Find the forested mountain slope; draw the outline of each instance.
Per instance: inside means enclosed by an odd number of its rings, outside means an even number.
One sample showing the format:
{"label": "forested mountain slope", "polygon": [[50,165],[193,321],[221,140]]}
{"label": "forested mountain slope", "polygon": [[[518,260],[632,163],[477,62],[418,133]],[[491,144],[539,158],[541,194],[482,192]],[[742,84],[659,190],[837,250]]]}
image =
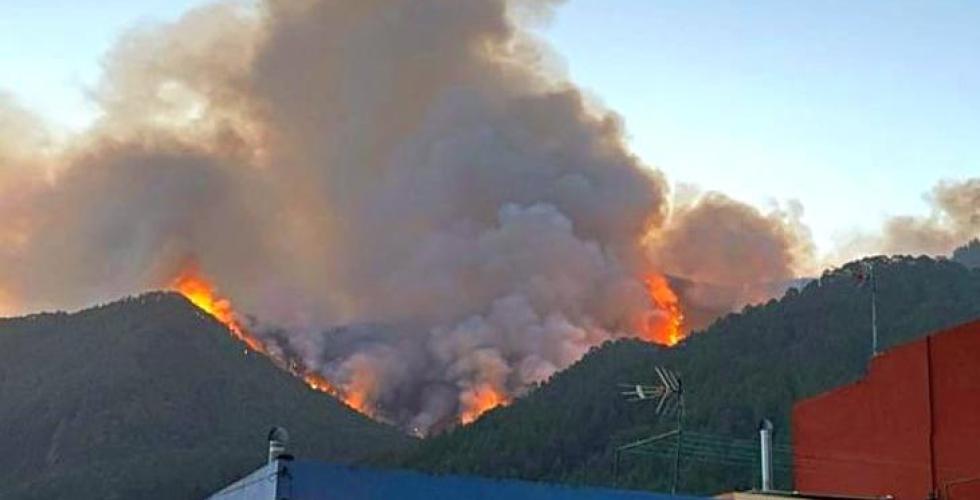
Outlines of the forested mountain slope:
{"label": "forested mountain slope", "polygon": [[[776,300],[726,316],[671,350],[635,341],[608,343],[510,406],[493,411],[475,423],[427,440],[420,448],[402,459],[401,464],[429,471],[467,473],[591,484],[613,484],[613,451],[616,446],[674,427],[674,416],[656,417],[652,406],[622,401],[617,382],[655,382],[654,365],[666,366],[680,373],[685,387],[687,409],[686,428],[694,432],[684,450],[680,490],[694,492],[713,492],[753,486],[757,474],[745,447],[730,438],[744,439],[751,448],[760,418],[769,417],[776,424],[776,441],[788,446],[789,412],[794,402],[860,377],[871,352],[870,319],[870,286],[858,286],[852,273],[861,267],[854,262]],[[880,333],[883,348],[914,339],[939,329],[980,317],[980,269],[970,270],[955,261],[903,257],[874,259],[878,277]],[[618,477],[620,486],[668,490],[672,455],[664,453],[664,458],[627,456],[622,460]],[[790,487],[788,461],[780,460],[779,486]]]}
{"label": "forested mountain slope", "polygon": [[261,355],[245,351],[224,326],[175,293],[153,293],[72,314],[56,313],[0,320],[0,451],[0,498],[145,499],[203,498],[265,462],[265,434],[272,425],[284,425],[293,436],[292,451],[301,457],[349,461],[410,445],[411,440],[396,430],[363,417],[327,395],[312,390]]}
{"label": "forested mountain slope", "polygon": [[969,268],[976,268],[980,267],[980,239],[974,239],[961,247],[958,248],[953,252],[952,259],[960,263]]}

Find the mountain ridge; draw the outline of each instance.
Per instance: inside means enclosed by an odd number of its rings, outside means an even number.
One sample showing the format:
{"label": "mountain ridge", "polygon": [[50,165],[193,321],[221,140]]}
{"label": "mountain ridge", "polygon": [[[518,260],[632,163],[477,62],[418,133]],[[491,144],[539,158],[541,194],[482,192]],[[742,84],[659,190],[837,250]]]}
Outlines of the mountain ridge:
{"label": "mountain ridge", "polygon": [[[459,473],[569,483],[667,490],[670,463],[658,458],[625,460],[617,477],[612,474],[612,450],[619,445],[671,428],[673,420],[655,417],[650,407],[627,405],[617,393],[616,383],[653,382],[652,366],[661,365],[679,371],[689,392],[686,424],[693,433],[752,439],[759,418],[771,418],[777,424],[777,439],[786,444],[791,402],[859,378],[870,354],[869,287],[859,287],[852,276],[866,264],[874,264],[878,272],[882,343],[885,348],[980,315],[980,269],[971,270],[956,261],[918,257],[877,257],[847,264],[767,302],[722,317],[671,350],[632,339],[606,343],[506,407],[493,410],[472,424],[417,442],[393,428],[372,421],[325,394],[314,391],[267,356],[248,351],[221,323],[174,292],[154,292],[70,313],[56,312],[0,319],[0,425],[17,431],[0,436],[0,448],[24,451],[0,457],[0,496],[7,498],[48,498],[91,489],[88,498],[161,498],[205,496],[264,462],[264,428],[284,424],[297,439],[290,450],[301,457],[404,467],[435,473]],[[682,491],[706,492],[753,487],[755,468],[703,461],[692,455],[682,459]],[[791,487],[785,466],[777,471],[782,486]]]}
{"label": "mountain ridge", "polygon": [[412,440],[396,430],[362,416],[326,394],[312,390],[264,356],[247,350],[221,323],[174,292],[154,292],[71,313],[58,312],[0,319],[0,425],[15,431],[0,434],[0,449],[21,451],[0,456],[0,496],[6,498],[166,498],[200,497],[216,490],[265,461],[264,431],[273,425],[284,425],[298,438],[289,448],[300,456],[349,462],[412,445]]}

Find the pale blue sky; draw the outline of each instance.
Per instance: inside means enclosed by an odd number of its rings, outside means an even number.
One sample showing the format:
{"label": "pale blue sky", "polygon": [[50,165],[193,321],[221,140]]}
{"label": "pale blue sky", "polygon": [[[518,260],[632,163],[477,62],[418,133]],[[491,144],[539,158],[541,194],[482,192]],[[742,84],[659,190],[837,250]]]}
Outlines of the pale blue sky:
{"label": "pale blue sky", "polygon": [[207,3],[203,0],[0,0],[0,90],[13,94],[21,104],[64,127],[78,129],[90,122],[97,111],[85,98],[85,88],[93,85],[100,78],[102,57],[121,33],[142,23],[174,20],[190,7]]}
{"label": "pale blue sky", "polygon": [[[874,229],[887,214],[925,213],[923,194],[940,179],[960,179],[980,173],[980,2],[944,0],[797,0],[709,1],[687,0],[570,0],[542,32],[565,61],[570,77],[604,104],[624,116],[632,147],[644,160],[664,170],[672,181],[692,183],[765,207],[771,200],[799,199],[806,208],[805,218],[822,249],[829,249],[835,236],[854,228]],[[95,109],[86,103],[83,90],[98,79],[100,59],[121,31],[140,22],[170,20],[201,0],[1,0],[0,5],[0,89],[13,93],[22,103],[63,126],[77,128],[91,120]]]}
{"label": "pale blue sky", "polygon": [[875,228],[887,214],[924,213],[928,208],[921,195],[940,179],[980,176],[980,1],[827,0],[717,1],[679,0],[572,0],[560,10],[546,34],[565,58],[571,77],[625,117],[634,150],[645,160],[662,168],[673,181],[691,182],[764,206],[769,198],[798,198],[806,208],[805,220],[825,250],[835,235],[854,227]]}

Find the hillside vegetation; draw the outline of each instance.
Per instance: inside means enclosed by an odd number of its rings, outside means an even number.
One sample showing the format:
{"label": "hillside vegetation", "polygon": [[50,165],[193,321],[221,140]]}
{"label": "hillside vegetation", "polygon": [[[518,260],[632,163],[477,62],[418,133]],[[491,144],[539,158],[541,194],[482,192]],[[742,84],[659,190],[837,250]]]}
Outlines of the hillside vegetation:
{"label": "hillside vegetation", "polygon": [[[616,383],[627,382],[655,383],[654,365],[666,366],[680,373],[686,390],[687,429],[693,432],[682,456],[680,490],[705,493],[751,487],[758,481],[750,458],[759,420],[765,417],[774,421],[780,451],[789,446],[789,416],[792,403],[861,377],[871,353],[870,318],[870,287],[857,286],[852,274],[860,264],[853,263],[809,283],[801,290],[792,289],[781,298],[726,316],[674,349],[662,349],[633,340],[606,344],[510,406],[490,412],[474,424],[427,440],[420,448],[402,458],[399,464],[423,470],[606,485],[613,484],[614,447],[674,427],[674,415],[656,416],[652,405],[624,402]],[[980,316],[980,269],[970,270],[955,261],[900,257],[875,259],[878,279],[881,345],[883,349]],[[619,468],[618,486],[669,490],[673,440],[651,456],[625,455]],[[777,454],[778,487],[791,488],[788,454]]]}
{"label": "hillside vegetation", "polygon": [[284,425],[294,438],[290,450],[301,457],[351,461],[409,446],[412,441],[395,430],[367,419],[326,395],[311,390],[262,356],[245,351],[221,324],[174,293],[154,293],[73,314],[57,313],[0,320],[0,455],[0,499],[158,499],[201,498],[251,471],[266,460],[265,432],[273,425]]}
{"label": "hillside vegetation", "polygon": [[954,251],[952,256],[953,260],[958,262],[969,268],[976,268],[980,267],[980,239],[973,239],[970,242]]}
{"label": "hillside vegetation", "polygon": [[[650,449],[651,455],[624,455],[616,475],[613,471],[615,447],[674,427],[676,414],[656,415],[651,404],[624,402],[617,383],[656,383],[653,367],[659,365],[678,371],[684,383],[687,410],[679,490],[702,493],[753,487],[758,480],[752,456],[758,420],[769,417],[776,425],[778,487],[790,488],[788,419],[792,403],[860,377],[870,355],[870,287],[857,285],[852,275],[863,263],[851,263],[773,301],[725,316],[672,350],[630,340],[607,343],[509,406],[492,411],[475,423],[417,443],[392,428],[366,419],[327,395],[313,391],[261,355],[247,352],[222,325],[175,293],[154,293],[71,314],[55,313],[0,320],[0,444],[0,498],[146,499],[201,498],[252,470],[265,460],[265,431],[272,425],[285,425],[294,438],[289,450],[300,457],[344,462],[360,461],[432,471],[659,490],[669,490],[674,444],[669,439]],[[881,344],[886,348],[980,316],[980,268],[966,268],[976,244],[958,252],[955,260],[920,258],[877,258]]]}

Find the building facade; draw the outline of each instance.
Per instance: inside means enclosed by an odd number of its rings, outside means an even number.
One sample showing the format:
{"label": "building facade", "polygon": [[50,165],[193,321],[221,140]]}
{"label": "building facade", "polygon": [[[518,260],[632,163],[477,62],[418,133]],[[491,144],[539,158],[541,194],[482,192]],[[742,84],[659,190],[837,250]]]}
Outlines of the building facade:
{"label": "building facade", "polygon": [[890,350],[874,358],[865,377],[861,380],[796,404],[792,414],[795,488],[801,491],[874,496],[892,495],[896,500],[951,499],[980,499],[980,320],[959,326]]}

